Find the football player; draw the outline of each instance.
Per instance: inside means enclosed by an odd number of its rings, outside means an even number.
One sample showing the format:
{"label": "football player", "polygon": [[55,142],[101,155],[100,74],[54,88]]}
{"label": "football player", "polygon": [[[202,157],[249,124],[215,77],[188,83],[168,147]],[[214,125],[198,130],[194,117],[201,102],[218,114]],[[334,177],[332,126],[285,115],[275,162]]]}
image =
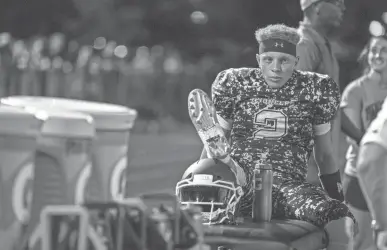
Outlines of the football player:
{"label": "football player", "polygon": [[[327,229],[331,243],[339,240],[331,231],[332,227],[336,230],[343,220],[349,220],[355,226],[355,219],[344,202],[340,174],[333,158],[330,134],[331,122],[339,108],[340,96],[338,85],[329,76],[316,73],[299,71],[295,69],[298,60],[296,52],[300,37],[296,29],[280,24],[258,29],[255,34],[259,47],[259,52],[256,56],[259,67],[251,68],[228,69],[219,73],[212,86],[212,104],[201,91],[193,91],[193,96],[189,96],[190,116],[205,146],[201,158],[209,157],[220,158],[233,169],[242,188],[244,194],[241,198],[240,210],[243,216],[251,216],[252,204],[252,180],[254,166],[263,159],[273,167],[273,217],[280,219],[295,219],[310,222],[318,227]],[[226,138],[230,143],[230,150],[226,149],[227,155],[219,157],[217,153],[208,150],[214,141],[203,140],[217,134],[215,126],[211,126],[211,120],[204,118],[211,117],[212,110],[216,110],[216,119],[223,130]],[[307,162],[313,150],[319,169],[319,177],[324,189],[306,182]],[[210,114],[204,117],[203,111]]]}

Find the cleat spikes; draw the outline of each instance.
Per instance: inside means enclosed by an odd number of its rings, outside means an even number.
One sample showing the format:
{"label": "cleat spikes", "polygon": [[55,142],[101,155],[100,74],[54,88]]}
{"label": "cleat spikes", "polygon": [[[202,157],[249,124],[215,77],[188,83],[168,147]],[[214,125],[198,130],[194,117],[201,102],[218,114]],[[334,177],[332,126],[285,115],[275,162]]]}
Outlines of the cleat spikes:
{"label": "cleat spikes", "polygon": [[225,137],[224,133],[217,120],[216,114],[216,110],[212,101],[205,92],[199,89],[195,89],[190,92],[188,99],[188,107],[189,113],[191,120],[203,143],[206,149],[208,156],[219,157],[223,157],[228,153],[229,147],[228,141]]}

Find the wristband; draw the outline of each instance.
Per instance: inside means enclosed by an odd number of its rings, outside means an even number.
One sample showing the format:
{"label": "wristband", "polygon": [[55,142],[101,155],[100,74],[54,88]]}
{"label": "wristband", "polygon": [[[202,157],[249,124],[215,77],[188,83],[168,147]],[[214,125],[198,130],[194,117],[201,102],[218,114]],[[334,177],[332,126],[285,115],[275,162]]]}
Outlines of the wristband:
{"label": "wristband", "polygon": [[340,173],[338,170],[337,172],[330,174],[320,175],[320,180],[323,187],[330,197],[334,199],[338,200],[342,202],[344,201],[343,189],[342,187]]}

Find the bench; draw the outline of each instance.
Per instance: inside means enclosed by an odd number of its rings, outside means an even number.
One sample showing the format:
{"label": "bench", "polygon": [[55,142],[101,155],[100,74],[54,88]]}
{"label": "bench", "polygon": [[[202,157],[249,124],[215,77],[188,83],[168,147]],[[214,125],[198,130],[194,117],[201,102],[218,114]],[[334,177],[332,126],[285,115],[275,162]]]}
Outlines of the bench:
{"label": "bench", "polygon": [[217,249],[218,246],[222,246],[234,250],[285,250],[293,249],[302,250],[313,250],[324,249],[328,243],[327,237],[324,231],[309,223],[303,221],[293,220],[273,220],[270,222],[265,222],[255,223],[250,220],[246,220],[242,223],[234,226],[228,225],[221,225],[205,226],[205,235],[204,240],[207,245],[211,246],[211,249]]}

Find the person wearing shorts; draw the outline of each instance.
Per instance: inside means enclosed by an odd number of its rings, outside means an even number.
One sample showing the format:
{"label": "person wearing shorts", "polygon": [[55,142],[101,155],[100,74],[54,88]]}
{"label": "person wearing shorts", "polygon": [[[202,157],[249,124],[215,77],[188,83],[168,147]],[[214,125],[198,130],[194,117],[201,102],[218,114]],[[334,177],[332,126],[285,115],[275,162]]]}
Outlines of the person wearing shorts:
{"label": "person wearing shorts", "polygon": [[[372,37],[361,53],[360,60],[363,64],[364,68],[364,74],[359,78],[350,83],[344,90],[341,103],[341,108],[351,120],[361,131],[365,132],[380,110],[387,95],[387,36]],[[371,216],[365,199],[360,187],[356,167],[358,151],[358,143],[351,140],[346,156],[345,174],[343,179],[345,199],[359,224],[359,233],[352,242],[354,250],[375,249],[372,238],[372,232],[369,226],[371,222]]]}

